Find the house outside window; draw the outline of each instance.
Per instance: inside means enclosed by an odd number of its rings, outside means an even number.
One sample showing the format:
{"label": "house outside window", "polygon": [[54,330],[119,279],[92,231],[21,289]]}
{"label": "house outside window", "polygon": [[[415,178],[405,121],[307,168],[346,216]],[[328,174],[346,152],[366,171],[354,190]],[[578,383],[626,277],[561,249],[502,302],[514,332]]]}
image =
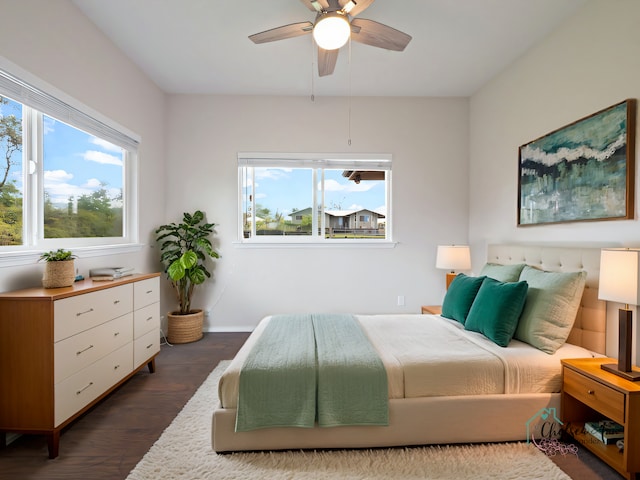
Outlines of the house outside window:
{"label": "house outside window", "polygon": [[390,155],[316,154],[274,154],[238,153],[240,222],[239,240],[243,243],[318,243],[327,244],[345,242],[389,242],[391,238],[390,222],[391,174],[392,160]]}
{"label": "house outside window", "polygon": [[138,140],[62,100],[19,79],[6,71],[0,71],[0,254],[23,250],[43,250],[55,248],[73,248],[137,243],[135,171],[137,159]]}

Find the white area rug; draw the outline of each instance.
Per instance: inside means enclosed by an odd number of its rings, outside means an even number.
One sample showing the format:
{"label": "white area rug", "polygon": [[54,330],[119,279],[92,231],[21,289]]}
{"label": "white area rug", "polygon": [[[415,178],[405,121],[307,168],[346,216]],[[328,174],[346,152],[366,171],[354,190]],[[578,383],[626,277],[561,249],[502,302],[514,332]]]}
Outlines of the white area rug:
{"label": "white area rug", "polygon": [[533,445],[522,443],[452,446],[442,446],[364,450],[245,453],[219,455],[213,452],[211,445],[211,422],[213,409],[218,404],[217,385],[220,377],[229,362],[225,361],[216,367],[179,414],[129,475],[126,480],[147,480],[170,479],[192,480],[207,479],[225,480],[264,479],[276,480],[287,479],[339,480],[392,479],[538,479],[565,480],[570,478]]}

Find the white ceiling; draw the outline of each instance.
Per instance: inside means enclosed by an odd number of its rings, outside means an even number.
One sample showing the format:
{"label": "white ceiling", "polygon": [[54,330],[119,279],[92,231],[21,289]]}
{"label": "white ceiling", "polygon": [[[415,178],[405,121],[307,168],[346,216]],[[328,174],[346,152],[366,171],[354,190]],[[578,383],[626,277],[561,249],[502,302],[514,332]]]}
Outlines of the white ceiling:
{"label": "white ceiling", "polygon": [[314,20],[314,15],[298,0],[72,0],[76,5],[130,58],[166,93],[292,95],[435,96],[469,96],[584,5],[587,0],[378,0],[359,16],[374,20],[410,34],[413,38],[404,52],[393,52],[353,42],[349,69],[349,46],[342,47],[334,75],[319,78],[314,64],[314,51],[310,35],[259,45],[252,44],[248,35],[286,24]]}

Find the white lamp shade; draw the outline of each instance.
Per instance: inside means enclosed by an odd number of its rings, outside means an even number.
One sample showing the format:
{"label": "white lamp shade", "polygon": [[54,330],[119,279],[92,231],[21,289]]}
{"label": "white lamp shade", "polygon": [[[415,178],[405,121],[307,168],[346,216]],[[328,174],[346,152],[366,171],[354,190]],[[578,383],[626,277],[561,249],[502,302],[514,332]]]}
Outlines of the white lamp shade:
{"label": "white lamp shade", "polygon": [[335,12],[331,12],[326,14],[316,22],[313,31],[313,36],[315,41],[319,47],[325,50],[334,50],[340,48],[345,45],[350,36],[351,31],[351,27],[345,15]]}
{"label": "white lamp shade", "polygon": [[599,286],[599,299],[631,305],[638,305],[640,297],[640,250],[634,249],[603,249],[601,252]]}
{"label": "white lamp shade", "polygon": [[441,245],[437,247],[436,268],[441,269],[445,269],[450,271],[461,270],[468,270],[471,268],[470,251],[469,246],[463,245]]}

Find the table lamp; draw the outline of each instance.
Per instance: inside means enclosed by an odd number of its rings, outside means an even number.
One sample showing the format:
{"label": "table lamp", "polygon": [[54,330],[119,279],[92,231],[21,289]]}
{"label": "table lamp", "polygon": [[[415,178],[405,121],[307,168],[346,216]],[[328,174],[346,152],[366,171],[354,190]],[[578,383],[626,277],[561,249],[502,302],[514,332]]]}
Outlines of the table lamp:
{"label": "table lamp", "polygon": [[463,245],[440,245],[437,247],[436,268],[450,271],[446,275],[446,288],[448,289],[450,284],[456,276],[455,270],[470,270],[471,266],[470,255],[470,250],[469,246]]}
{"label": "table lamp", "polygon": [[624,248],[625,249],[601,249],[599,288],[599,299],[625,304],[624,308],[619,309],[619,327],[618,364],[604,364],[600,367],[605,370],[631,381],[640,381],[640,372],[632,370],[631,360],[633,339],[632,332],[632,312],[628,305],[638,305],[640,301],[640,250]]}

